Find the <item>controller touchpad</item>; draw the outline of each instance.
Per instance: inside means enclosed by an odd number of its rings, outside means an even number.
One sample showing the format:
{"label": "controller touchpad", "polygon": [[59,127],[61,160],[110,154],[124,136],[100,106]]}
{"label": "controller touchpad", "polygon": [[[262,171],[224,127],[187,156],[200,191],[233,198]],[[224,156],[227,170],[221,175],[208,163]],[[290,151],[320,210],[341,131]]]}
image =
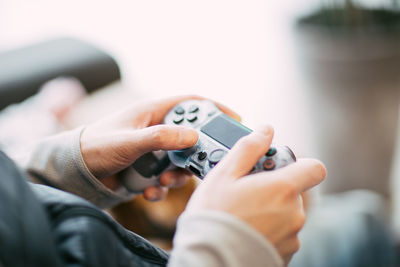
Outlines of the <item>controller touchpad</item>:
{"label": "controller touchpad", "polygon": [[203,133],[207,135],[229,149],[231,149],[238,140],[243,137],[251,133],[251,130],[239,123],[235,120],[224,114],[220,114],[213,119],[205,125],[200,129]]}

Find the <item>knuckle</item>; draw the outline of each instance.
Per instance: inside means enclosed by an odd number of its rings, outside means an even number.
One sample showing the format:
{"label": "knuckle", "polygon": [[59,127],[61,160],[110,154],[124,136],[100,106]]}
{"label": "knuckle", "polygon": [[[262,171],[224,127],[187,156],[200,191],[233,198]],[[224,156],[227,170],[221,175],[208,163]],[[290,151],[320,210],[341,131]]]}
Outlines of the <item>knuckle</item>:
{"label": "knuckle", "polygon": [[297,198],[298,193],[297,190],[296,186],[291,182],[287,181],[281,181],[281,183],[280,184],[282,189],[281,190],[284,197],[289,198]]}
{"label": "knuckle", "polygon": [[256,149],[262,145],[262,144],[258,139],[251,135],[244,137],[239,140],[237,146],[243,149],[249,150],[253,150]]}
{"label": "knuckle", "polygon": [[294,221],[293,228],[294,232],[297,233],[303,228],[306,221],[306,217],[304,213],[303,212],[299,212],[296,216],[295,223]]}
{"label": "knuckle", "polygon": [[239,139],[239,140],[237,145],[241,147],[247,147],[252,145],[253,143],[251,139],[248,138],[250,137],[246,137]]}
{"label": "knuckle", "polygon": [[299,238],[296,236],[293,242],[293,252],[296,252],[300,249],[301,245]]}
{"label": "knuckle", "polygon": [[166,128],[161,126],[154,126],[152,133],[152,140],[154,143],[155,144],[159,145],[163,143],[166,139],[169,133],[168,132]]}

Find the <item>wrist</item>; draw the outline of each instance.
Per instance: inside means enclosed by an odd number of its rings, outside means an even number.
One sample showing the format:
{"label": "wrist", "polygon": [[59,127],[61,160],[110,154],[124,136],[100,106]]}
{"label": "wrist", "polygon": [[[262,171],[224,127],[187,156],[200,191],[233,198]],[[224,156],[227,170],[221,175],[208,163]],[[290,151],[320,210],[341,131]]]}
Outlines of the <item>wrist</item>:
{"label": "wrist", "polygon": [[102,175],[99,166],[98,166],[100,161],[101,161],[99,156],[100,152],[98,148],[94,145],[91,144],[91,141],[95,141],[94,138],[90,138],[90,131],[86,125],[82,130],[81,133],[79,141],[80,143],[80,150],[82,157],[83,160],[87,168],[93,176],[97,178],[98,179],[102,177]]}

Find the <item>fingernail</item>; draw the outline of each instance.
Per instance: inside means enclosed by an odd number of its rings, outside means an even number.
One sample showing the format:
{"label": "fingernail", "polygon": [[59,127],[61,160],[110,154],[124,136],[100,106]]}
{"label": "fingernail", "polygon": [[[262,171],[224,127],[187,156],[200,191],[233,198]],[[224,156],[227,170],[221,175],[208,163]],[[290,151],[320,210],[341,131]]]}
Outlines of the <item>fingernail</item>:
{"label": "fingernail", "polygon": [[165,176],[167,177],[163,177],[162,181],[162,185],[168,187],[172,185],[173,185],[174,181],[173,177],[169,176]]}
{"label": "fingernail", "polygon": [[147,198],[151,201],[155,201],[159,199],[159,194],[158,196],[157,190],[156,192],[155,190],[151,192],[149,198]]}
{"label": "fingernail", "polygon": [[152,188],[148,188],[144,191],[143,195],[145,198],[146,199],[150,201],[153,201],[157,199],[157,192],[156,188],[150,187]]}

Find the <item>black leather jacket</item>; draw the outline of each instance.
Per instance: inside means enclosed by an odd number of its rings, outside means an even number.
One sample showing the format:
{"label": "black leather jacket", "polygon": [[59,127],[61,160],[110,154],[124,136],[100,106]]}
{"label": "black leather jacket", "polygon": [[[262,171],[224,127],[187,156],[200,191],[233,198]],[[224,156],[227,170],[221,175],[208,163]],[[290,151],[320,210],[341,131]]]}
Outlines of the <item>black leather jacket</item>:
{"label": "black leather jacket", "polygon": [[46,186],[27,183],[24,175],[4,153],[0,152],[0,266],[50,266],[54,267],[63,266],[165,266],[168,260],[168,254],[136,234],[126,230],[105,213],[90,203],[74,195]]}

